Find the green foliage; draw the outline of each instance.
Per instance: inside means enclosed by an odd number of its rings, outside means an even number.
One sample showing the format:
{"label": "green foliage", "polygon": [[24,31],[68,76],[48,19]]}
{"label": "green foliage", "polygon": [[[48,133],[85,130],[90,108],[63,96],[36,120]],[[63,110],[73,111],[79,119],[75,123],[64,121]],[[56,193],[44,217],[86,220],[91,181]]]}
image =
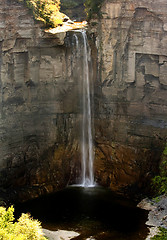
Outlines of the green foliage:
{"label": "green foliage", "polygon": [[155,236],[150,239],[152,240],[167,240],[167,229],[163,228],[159,228],[160,232]]}
{"label": "green foliage", "polygon": [[14,219],[13,213],[14,211],[14,209],[12,205],[6,212],[6,209],[4,207],[0,207],[0,228],[3,229],[8,227],[12,227]]}
{"label": "green foliage", "polygon": [[163,152],[164,155],[167,156],[167,143]]}
{"label": "green foliage", "polygon": [[101,16],[101,12],[100,9],[101,11],[101,6],[103,2],[103,0],[86,0],[85,3],[85,10],[87,14],[88,19],[94,18],[92,17],[95,15],[97,15],[99,17]]}
{"label": "green foliage", "polygon": [[0,207],[0,240],[45,240],[47,239],[43,236],[42,229],[40,222],[31,218],[29,214],[22,214],[18,221],[14,223],[14,210],[13,205],[6,210],[4,207]]}
{"label": "green foliage", "polygon": [[163,194],[167,192],[167,178],[166,176],[162,177],[164,176],[155,176],[152,180],[152,184],[155,191],[157,195],[159,195]]}
{"label": "green foliage", "polygon": [[63,14],[59,12],[60,6],[60,0],[19,0],[20,2],[24,2],[27,6],[28,8],[32,10],[34,17],[38,20],[43,21],[47,28],[48,27],[55,27],[60,24],[62,24],[64,14]]}
{"label": "green foliage", "polygon": [[[155,203],[157,203],[161,200],[160,196],[157,196],[152,199]],[[150,203],[153,204],[153,203],[154,202]]]}
{"label": "green foliage", "polygon": [[157,195],[161,195],[162,194],[167,193],[167,144],[164,150],[161,158],[161,162],[159,168],[159,175],[154,177],[152,180],[152,185],[154,190]]}
{"label": "green foliage", "polygon": [[61,0],[61,6],[63,9],[74,8],[80,5],[81,4],[83,4],[83,0]]}

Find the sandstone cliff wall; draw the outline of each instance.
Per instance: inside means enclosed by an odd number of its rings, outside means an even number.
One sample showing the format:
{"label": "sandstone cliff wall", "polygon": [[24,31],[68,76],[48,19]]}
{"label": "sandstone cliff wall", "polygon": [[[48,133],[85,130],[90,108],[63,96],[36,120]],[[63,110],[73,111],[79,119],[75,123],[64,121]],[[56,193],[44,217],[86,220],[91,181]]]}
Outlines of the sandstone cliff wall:
{"label": "sandstone cliff wall", "polygon": [[[78,76],[71,70],[78,67],[78,62],[72,60],[74,52],[71,45],[67,44],[71,34],[52,35],[45,32],[40,22],[35,22],[29,10],[22,4],[15,0],[1,0],[0,5],[0,117],[0,187],[0,193],[6,192],[23,200],[61,189],[69,183],[73,183],[78,178],[80,170],[80,151],[79,147],[80,127],[82,115],[81,106],[81,83]],[[91,43],[93,60],[95,93],[94,100],[94,120],[95,134],[94,138],[95,158],[95,177],[97,182],[105,186],[109,186],[113,191],[134,192],[145,188],[152,175],[156,172],[167,133],[167,44],[167,4],[165,0],[157,1],[105,0],[101,9],[102,19],[91,19],[90,32],[95,44]],[[82,71],[77,72],[82,76]]]}
{"label": "sandstone cliff wall", "polygon": [[35,22],[29,10],[22,4],[14,0],[2,0],[0,3],[0,105],[0,186],[12,195],[19,190],[19,198],[24,200],[42,194],[55,191],[66,186],[69,181],[73,179],[73,170],[76,171],[75,160],[79,158],[78,143],[80,112],[78,86],[79,84],[76,78],[72,76],[71,59],[71,47],[64,43],[65,33],[54,35],[50,35],[44,32],[43,25],[39,22]]}
{"label": "sandstone cliff wall", "polygon": [[149,179],[156,170],[162,146],[167,135],[167,40],[167,2],[164,0],[159,1],[151,0],[104,0],[101,11],[102,16],[101,19],[91,19],[90,31],[94,37],[98,51],[97,53],[99,66],[98,70],[99,74],[99,78],[96,84],[96,108],[95,131],[96,151],[97,157],[95,162],[96,172],[96,176],[102,184],[106,184],[113,189],[119,189],[130,186],[140,187],[145,185],[143,180]]}

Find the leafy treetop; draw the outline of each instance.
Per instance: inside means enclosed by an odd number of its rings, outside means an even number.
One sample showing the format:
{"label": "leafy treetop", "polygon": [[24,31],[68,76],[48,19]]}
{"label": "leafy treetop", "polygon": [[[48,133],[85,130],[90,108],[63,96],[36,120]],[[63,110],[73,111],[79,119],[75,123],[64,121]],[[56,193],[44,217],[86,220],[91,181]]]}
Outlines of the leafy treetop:
{"label": "leafy treetop", "polygon": [[13,206],[12,206],[7,209],[3,207],[0,207],[0,240],[46,240],[46,239],[43,235],[41,224],[38,220],[35,220],[31,218],[29,214],[22,214],[20,218],[19,218],[17,222],[14,222],[14,210]]}
{"label": "leafy treetop", "polygon": [[30,10],[31,9],[35,18],[36,19],[44,22],[45,26],[49,28],[50,27],[55,27],[62,23],[64,15],[65,14],[63,14],[59,12],[60,8],[60,0],[19,0],[20,2],[24,2],[27,6]]}

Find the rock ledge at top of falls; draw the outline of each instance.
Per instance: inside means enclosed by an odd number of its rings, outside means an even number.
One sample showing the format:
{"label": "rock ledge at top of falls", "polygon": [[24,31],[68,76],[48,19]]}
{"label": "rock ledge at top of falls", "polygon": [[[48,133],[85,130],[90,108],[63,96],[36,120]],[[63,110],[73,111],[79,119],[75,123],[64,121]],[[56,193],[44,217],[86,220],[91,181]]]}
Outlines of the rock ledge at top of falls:
{"label": "rock ledge at top of falls", "polygon": [[149,211],[148,216],[148,220],[146,223],[147,226],[149,226],[150,233],[149,234],[146,239],[146,240],[150,240],[150,238],[156,235],[159,231],[159,227],[166,228],[167,230],[167,196],[165,195],[161,195],[163,196],[158,197],[158,201],[151,199],[146,198],[141,201],[138,205],[138,207]]}
{"label": "rock ledge at top of falls", "polygon": [[44,31],[47,33],[56,34],[60,33],[64,33],[68,31],[75,30],[83,29],[87,26],[87,22],[86,21],[80,22],[74,22],[70,20],[71,21],[64,22],[62,25],[55,28],[52,28]]}
{"label": "rock ledge at top of falls", "polygon": [[87,23],[86,21],[80,22],[74,22],[70,20],[66,21],[68,22],[63,22],[63,24],[59,26],[58,26],[55,28],[46,29],[44,30],[46,38],[47,37],[55,37],[55,35],[58,40],[57,43],[58,45],[62,45],[64,44],[64,40],[66,35],[66,32],[70,31],[77,30],[85,29],[87,27]]}

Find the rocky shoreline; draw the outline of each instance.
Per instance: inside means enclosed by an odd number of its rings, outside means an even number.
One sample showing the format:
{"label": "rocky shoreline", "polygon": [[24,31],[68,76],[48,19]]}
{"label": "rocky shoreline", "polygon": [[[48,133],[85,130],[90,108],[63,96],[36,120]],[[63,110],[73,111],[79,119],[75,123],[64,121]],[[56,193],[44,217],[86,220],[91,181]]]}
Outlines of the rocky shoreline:
{"label": "rocky shoreline", "polygon": [[72,231],[60,230],[56,231],[52,231],[45,229],[43,229],[43,232],[46,237],[50,239],[48,240],[69,240],[80,235],[79,233]]}
{"label": "rocky shoreline", "polygon": [[154,199],[150,199],[146,198],[141,201],[138,205],[138,207],[149,211],[148,216],[148,220],[146,223],[150,231],[149,235],[147,236],[146,240],[149,240],[159,232],[159,227],[166,228],[167,230],[167,197],[166,195],[162,195]]}

